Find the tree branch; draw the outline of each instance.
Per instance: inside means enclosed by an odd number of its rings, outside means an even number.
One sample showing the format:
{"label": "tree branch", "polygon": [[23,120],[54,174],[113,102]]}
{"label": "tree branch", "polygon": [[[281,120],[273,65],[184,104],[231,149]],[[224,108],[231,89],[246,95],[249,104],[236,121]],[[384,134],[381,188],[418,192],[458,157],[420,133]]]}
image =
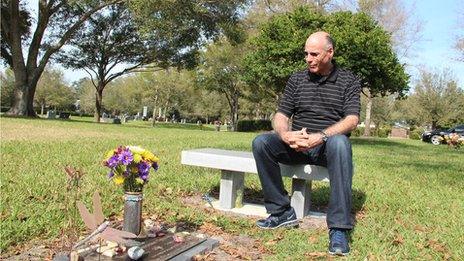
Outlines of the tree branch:
{"label": "tree branch", "polygon": [[98,89],[97,86],[94,81],[93,76],[85,67],[83,69],[85,70],[87,74],[89,74],[91,81],[95,88],[96,89]]}
{"label": "tree branch", "polygon": [[127,73],[131,73],[133,69],[135,69],[143,65],[143,63],[139,63],[135,65],[127,68],[122,71],[118,73],[112,74],[104,81],[105,85],[107,84],[116,78],[122,75]]}
{"label": "tree branch", "polygon": [[[49,21],[50,15],[49,11],[48,6],[45,0],[40,0],[38,3],[38,18],[37,27],[34,33],[31,43],[29,47],[27,61],[26,65],[29,70],[34,70],[37,65],[37,60],[41,43],[44,33]],[[33,75],[30,76],[33,77]]]}
{"label": "tree branch", "polygon": [[41,60],[38,68],[37,73],[35,73],[34,77],[39,77],[41,73],[45,67],[51,55],[58,51],[66,42],[76,31],[91,15],[105,7],[111,5],[118,3],[124,2],[124,0],[112,0],[97,7],[83,14],[79,20],[73,25],[69,28],[61,38],[58,43],[48,48],[45,53]]}

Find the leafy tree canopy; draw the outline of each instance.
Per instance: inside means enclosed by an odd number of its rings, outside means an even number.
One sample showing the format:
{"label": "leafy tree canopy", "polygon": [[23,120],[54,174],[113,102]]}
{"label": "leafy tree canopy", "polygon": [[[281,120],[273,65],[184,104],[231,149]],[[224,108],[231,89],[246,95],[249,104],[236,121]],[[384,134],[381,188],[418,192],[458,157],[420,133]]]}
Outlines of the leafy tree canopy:
{"label": "leafy tree canopy", "polygon": [[351,70],[361,78],[363,87],[368,88],[372,95],[398,92],[402,94],[408,90],[409,77],[404,70],[404,65],[400,64],[392,48],[389,35],[372,19],[364,13],[336,12],[325,16],[308,8],[300,8],[291,13],[276,16],[262,26],[260,35],[251,40],[255,49],[247,55],[244,61],[247,71],[246,78],[249,83],[263,86],[274,95],[279,95],[282,91],[289,76],[294,72],[306,68],[303,51],[305,41],[311,33],[321,30],[329,32],[336,42],[334,58],[338,65]]}

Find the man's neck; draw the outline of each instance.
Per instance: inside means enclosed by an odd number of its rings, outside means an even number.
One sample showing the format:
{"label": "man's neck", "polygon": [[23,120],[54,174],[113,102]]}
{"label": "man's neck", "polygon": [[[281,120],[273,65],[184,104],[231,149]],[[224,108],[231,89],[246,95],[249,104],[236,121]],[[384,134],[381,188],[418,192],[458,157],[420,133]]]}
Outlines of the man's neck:
{"label": "man's neck", "polygon": [[327,69],[320,73],[321,76],[326,76],[330,75],[330,74],[333,70],[334,66],[332,62],[328,65]]}

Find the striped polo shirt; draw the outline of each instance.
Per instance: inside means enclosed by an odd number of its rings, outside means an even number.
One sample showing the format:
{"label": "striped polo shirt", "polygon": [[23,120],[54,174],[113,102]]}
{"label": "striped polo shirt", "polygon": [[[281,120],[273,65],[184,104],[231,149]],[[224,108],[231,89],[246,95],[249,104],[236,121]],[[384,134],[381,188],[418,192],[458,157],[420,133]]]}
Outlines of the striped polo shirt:
{"label": "striped polo shirt", "polygon": [[360,94],[361,88],[359,79],[352,73],[335,65],[331,73],[327,76],[320,76],[309,72],[309,70],[300,71],[292,75],[289,79],[278,107],[278,111],[290,118],[293,116],[292,123],[292,130],[300,130],[307,127],[308,132],[317,132],[323,130],[339,121],[348,115],[355,115],[359,116],[360,110]]}

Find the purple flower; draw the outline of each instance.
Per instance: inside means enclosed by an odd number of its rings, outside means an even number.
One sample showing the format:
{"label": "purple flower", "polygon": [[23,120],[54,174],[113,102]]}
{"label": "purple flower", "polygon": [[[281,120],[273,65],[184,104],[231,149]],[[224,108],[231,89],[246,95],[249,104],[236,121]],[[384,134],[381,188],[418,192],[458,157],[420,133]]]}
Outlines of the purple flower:
{"label": "purple flower", "polygon": [[119,159],[122,163],[124,165],[128,165],[132,162],[133,158],[133,156],[129,149],[124,149],[119,155]]}
{"label": "purple flower", "polygon": [[141,174],[139,177],[146,182],[148,181],[148,173],[144,173],[146,174]]}
{"label": "purple flower", "polygon": [[112,169],[108,174],[108,178],[112,178],[114,175],[114,173]]}
{"label": "purple flower", "polygon": [[155,161],[152,165],[153,168],[156,172],[159,168],[159,167],[157,163]]}
{"label": "purple flower", "polygon": [[144,174],[148,174],[148,173],[150,169],[150,165],[143,161],[141,161],[138,165],[138,167],[139,173]]}
{"label": "purple flower", "polygon": [[118,156],[116,155],[114,156],[113,156],[109,159],[108,159],[107,163],[108,167],[113,168],[117,166],[119,161],[118,158]]}

